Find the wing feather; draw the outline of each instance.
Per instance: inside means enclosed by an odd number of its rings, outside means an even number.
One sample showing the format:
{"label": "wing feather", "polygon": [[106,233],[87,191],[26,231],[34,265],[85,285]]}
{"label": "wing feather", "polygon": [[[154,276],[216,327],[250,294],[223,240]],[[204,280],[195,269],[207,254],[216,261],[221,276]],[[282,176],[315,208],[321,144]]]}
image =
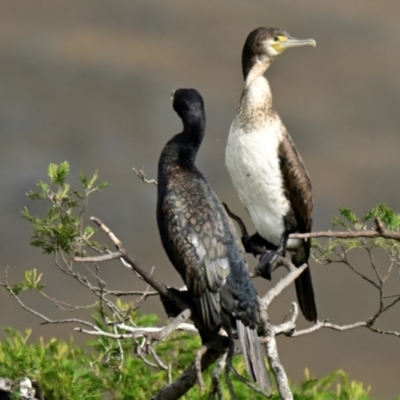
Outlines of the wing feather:
{"label": "wing feather", "polygon": [[[167,234],[167,252],[171,260],[184,280],[188,289],[194,296],[194,300],[200,309],[204,323],[213,330],[221,324],[220,314],[221,312],[220,297],[219,293],[224,285],[230,272],[230,268],[227,253],[227,244],[221,214],[215,208],[214,202],[207,201],[207,196],[203,196],[204,191],[211,190],[205,183],[199,190],[198,186],[181,191],[175,181],[175,186],[168,188],[162,206],[165,230]],[[202,193],[198,193],[201,188]]]}

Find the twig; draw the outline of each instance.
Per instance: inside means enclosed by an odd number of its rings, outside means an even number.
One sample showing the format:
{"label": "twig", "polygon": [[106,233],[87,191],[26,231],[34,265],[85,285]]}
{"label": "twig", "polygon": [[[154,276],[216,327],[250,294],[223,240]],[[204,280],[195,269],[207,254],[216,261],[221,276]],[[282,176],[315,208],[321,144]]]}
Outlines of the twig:
{"label": "twig", "polygon": [[152,340],[161,341],[167,337],[189,318],[191,314],[190,309],[186,309],[180,313],[172,322],[163,328],[156,331],[150,331],[147,329],[142,329],[138,328],[134,333],[134,337],[143,336],[146,338],[146,345],[150,345]]}
{"label": "twig", "polygon": [[367,327],[368,323],[365,321],[358,322],[351,324],[340,326],[342,325],[333,324],[331,323],[327,320],[323,321],[318,321],[312,326],[306,329],[305,329],[299,331],[295,331],[291,336],[295,337],[300,336],[314,332],[322,328],[327,328],[339,331],[344,331],[358,328],[363,327]]}
{"label": "twig", "polygon": [[157,181],[153,179],[149,180],[146,179],[146,176],[144,172],[144,169],[140,169],[138,172],[134,167],[132,169],[136,174],[144,183],[158,185]]}
{"label": "twig", "polygon": [[260,303],[262,309],[266,310],[271,302],[275,298],[299,276],[308,266],[307,264],[303,264],[301,267],[297,268],[292,264],[292,270],[285,277],[278,281],[278,283],[267,292],[265,296],[261,299]]}
{"label": "twig", "polygon": [[[376,238],[381,237],[396,240],[400,240],[400,232],[387,230],[384,226],[381,220],[377,216],[374,220],[376,226],[375,230],[344,231],[324,231],[304,233],[293,233],[289,235],[289,238],[293,238],[304,239],[321,237],[334,238]],[[224,202],[223,204],[229,216],[237,222],[241,231],[242,236],[247,236],[248,232],[246,227],[241,218],[233,213]]]}
{"label": "twig", "polygon": [[385,229],[382,222],[379,218],[375,218],[376,229],[374,230],[347,231],[346,232],[324,231],[317,232],[303,233],[290,234],[288,238],[298,238],[300,239],[321,237],[340,238],[375,238],[382,237],[387,239],[400,240],[400,232],[396,231],[392,231]]}
{"label": "twig", "polygon": [[17,301],[23,309],[35,315],[44,321],[42,324],[54,324],[73,323],[77,323],[91,327],[93,329],[97,329],[95,325],[84,320],[77,319],[73,318],[61,320],[53,320],[34,310],[26,306],[22,301],[15,293],[12,289],[8,282],[8,266],[5,272],[5,284],[4,286],[11,294]]}

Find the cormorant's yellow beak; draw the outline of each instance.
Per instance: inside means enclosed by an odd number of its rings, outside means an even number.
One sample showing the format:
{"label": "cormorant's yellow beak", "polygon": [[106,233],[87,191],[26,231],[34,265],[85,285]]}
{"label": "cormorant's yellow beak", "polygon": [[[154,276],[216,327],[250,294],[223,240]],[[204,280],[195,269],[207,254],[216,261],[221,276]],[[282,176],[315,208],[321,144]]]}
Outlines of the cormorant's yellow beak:
{"label": "cormorant's yellow beak", "polygon": [[291,37],[290,37],[283,35],[278,35],[273,39],[273,43],[271,45],[276,52],[280,54],[281,53],[286,50],[290,48],[304,46],[311,46],[316,47],[316,41],[313,39],[298,39]]}

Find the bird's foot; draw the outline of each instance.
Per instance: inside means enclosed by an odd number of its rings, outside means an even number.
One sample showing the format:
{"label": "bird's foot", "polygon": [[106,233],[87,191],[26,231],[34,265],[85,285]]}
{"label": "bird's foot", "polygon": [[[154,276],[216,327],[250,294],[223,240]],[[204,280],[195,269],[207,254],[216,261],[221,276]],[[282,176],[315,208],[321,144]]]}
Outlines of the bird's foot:
{"label": "bird's foot", "polygon": [[255,268],[256,274],[264,278],[264,279],[271,280],[272,265],[275,262],[279,255],[279,252],[278,252],[274,250],[269,250],[264,252],[261,256],[258,264]]}

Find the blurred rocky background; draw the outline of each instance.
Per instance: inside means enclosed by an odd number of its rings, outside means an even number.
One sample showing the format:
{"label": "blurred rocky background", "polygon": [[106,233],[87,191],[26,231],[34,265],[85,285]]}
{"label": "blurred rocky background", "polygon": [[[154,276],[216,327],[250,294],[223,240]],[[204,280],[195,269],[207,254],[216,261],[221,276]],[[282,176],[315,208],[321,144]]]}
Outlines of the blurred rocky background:
{"label": "blurred rocky background", "polygon": [[[69,282],[55,267],[52,258],[29,246],[31,232],[28,222],[21,218],[20,211],[26,204],[33,214],[43,214],[44,206],[24,197],[39,180],[47,180],[47,164],[69,160],[74,184],[80,170],[90,173],[99,170],[100,177],[111,184],[111,189],[92,195],[88,215],[97,215],[112,228],[132,255],[171,286],[182,283],[162,251],[155,220],[156,188],[139,181],[131,167],[144,168],[148,178],[156,178],[158,157],[165,142],[181,129],[180,121],[172,109],[170,95],[172,88],[196,87],[206,100],[207,134],[198,158],[198,164],[221,199],[227,202],[236,213],[245,216],[224,166],[224,150],[228,131],[243,86],[240,62],[242,45],[248,33],[258,26],[282,27],[298,38],[313,37],[318,47],[291,50],[279,58],[268,71],[276,108],[292,136],[306,164],[313,183],[315,202],[315,230],[327,229],[339,206],[348,207],[361,214],[381,201],[400,212],[399,201],[400,51],[400,2],[394,0],[334,1],[306,0],[229,0],[192,2],[180,0],[28,1],[2,0],[0,9],[0,271],[9,266],[10,282],[21,281],[25,269],[36,268],[45,274],[44,281],[49,294],[76,305],[94,301],[77,284]],[[398,338],[382,336],[361,330],[340,333],[325,330],[297,339],[279,338],[281,358],[291,380],[298,383],[307,367],[312,375],[321,376],[339,368],[345,369],[351,377],[372,386],[372,394],[378,399],[394,399],[399,393],[400,343]],[[347,270],[337,266],[322,267],[313,263],[312,270],[320,318],[343,324],[368,318],[377,310],[377,293]],[[73,334],[73,325],[43,326],[38,318],[26,312],[4,291],[0,291],[0,325],[21,329],[33,327],[33,340],[39,336],[67,338]],[[139,283],[118,262],[102,267],[102,275],[112,288],[130,289],[139,287]],[[289,288],[271,308],[271,320],[281,322],[295,297],[294,288]],[[33,295],[23,294],[23,299],[31,306],[54,318],[66,317],[59,310]],[[400,330],[398,310],[394,309],[381,321],[382,328]],[[152,298],[143,307],[144,312],[158,312],[165,319],[157,300]],[[258,282],[259,291],[265,291],[269,282]],[[75,340],[84,342],[87,338],[75,333]],[[300,326],[308,326],[301,317]]]}

